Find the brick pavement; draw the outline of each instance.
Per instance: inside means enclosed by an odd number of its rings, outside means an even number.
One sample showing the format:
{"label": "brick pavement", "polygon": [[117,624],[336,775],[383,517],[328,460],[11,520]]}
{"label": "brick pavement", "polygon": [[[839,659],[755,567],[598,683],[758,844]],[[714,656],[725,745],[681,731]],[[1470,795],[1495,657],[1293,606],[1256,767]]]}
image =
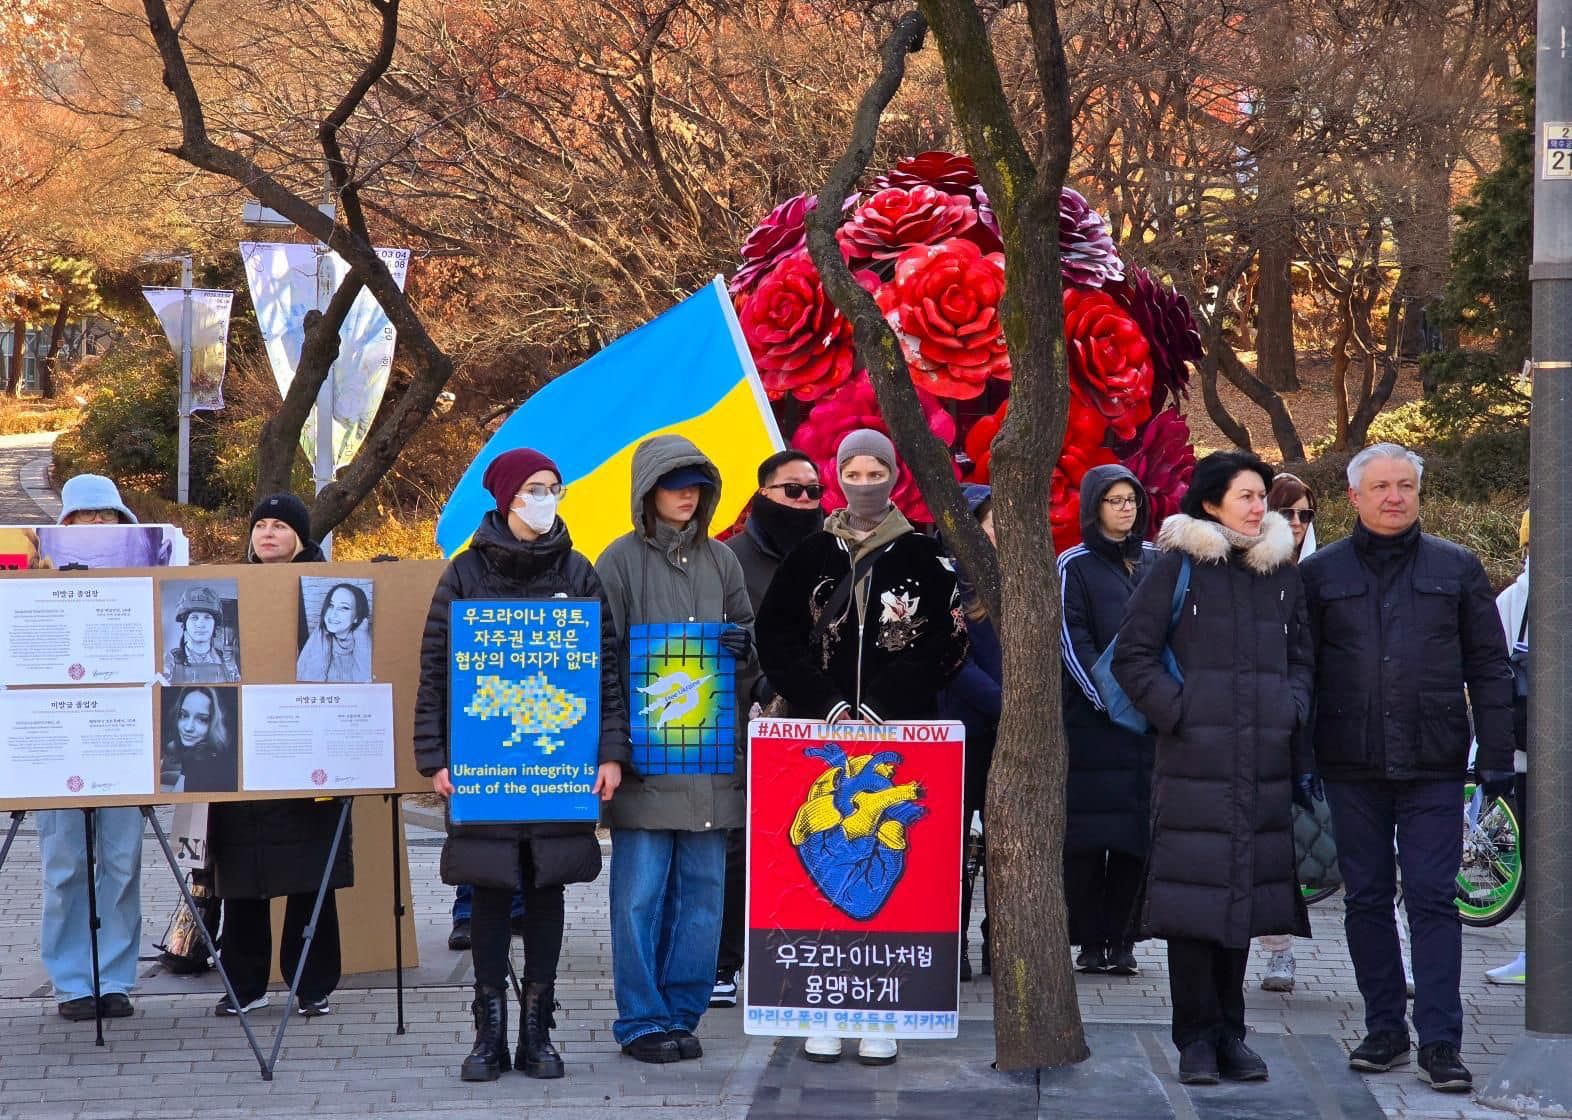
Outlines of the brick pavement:
{"label": "brick pavement", "polygon": [[[292,1021],[274,1082],[263,1083],[237,1023],[210,1015],[219,990],[216,979],[162,976],[146,962],[135,1018],[106,1024],[107,1048],[95,1048],[91,1024],[68,1024],[56,1015],[36,952],[39,899],[36,838],[27,826],[0,877],[0,1118],[100,1120],[310,1114],[319,1120],[369,1114],[402,1114],[460,1120],[492,1114],[498,1104],[526,1106],[540,1120],[636,1120],[647,1115],[692,1120],[741,1120],[773,1047],[771,1040],[743,1037],[740,1011],[711,1011],[700,1028],[707,1052],[702,1062],[650,1068],[620,1057],[608,1031],[612,1016],[604,876],[596,883],[570,888],[558,1032],[570,1076],[558,1082],[536,1082],[513,1074],[492,1085],[466,1085],[456,1078],[456,1065],[468,1048],[468,959],[445,949],[450,893],[437,879],[438,835],[411,828],[411,873],[422,967],[408,976],[405,1036],[396,1034],[391,976],[348,977],[328,1019]],[[1298,944],[1299,990],[1287,997],[1257,991],[1260,961],[1251,962],[1249,1021],[1257,1031],[1331,1036],[1349,1044],[1361,1034],[1360,1006],[1341,933],[1340,906],[1334,901],[1311,910],[1316,939]],[[1480,973],[1514,953],[1523,935],[1519,917],[1495,930],[1468,932],[1465,939],[1465,1057],[1481,1079],[1522,1031],[1522,990],[1487,986]],[[1141,946],[1142,976],[1078,978],[1084,1017],[1090,1022],[1167,1023],[1167,985],[1160,944]],[[1427,1118],[1500,1117],[1460,1099],[1435,1094],[1416,1080],[1411,1069],[1366,1080],[1388,1115]],[[151,956],[177,894],[152,838],[144,848],[144,955]],[[963,985],[963,1017],[974,1020],[992,1017],[987,981]],[[257,1028],[271,1033],[281,1012],[276,1005],[254,1017]]]}

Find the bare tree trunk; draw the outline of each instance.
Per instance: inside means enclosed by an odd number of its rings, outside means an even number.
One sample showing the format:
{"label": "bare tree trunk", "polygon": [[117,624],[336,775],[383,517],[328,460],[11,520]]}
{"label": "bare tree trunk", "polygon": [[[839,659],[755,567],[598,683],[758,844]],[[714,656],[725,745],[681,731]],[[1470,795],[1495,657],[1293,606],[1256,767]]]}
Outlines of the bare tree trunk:
{"label": "bare tree trunk", "polygon": [[1347,391],[1347,377],[1349,365],[1348,344],[1352,335],[1352,311],[1345,296],[1339,299],[1337,326],[1331,350],[1332,370],[1332,383],[1336,412],[1333,448],[1337,450],[1345,450],[1349,448],[1350,408]]}
{"label": "bare tree trunk", "polygon": [[1296,177],[1290,150],[1295,129],[1291,87],[1293,20],[1289,4],[1267,4],[1257,18],[1262,92],[1251,122],[1258,136],[1254,146],[1257,194],[1251,238],[1257,249],[1258,280],[1255,290],[1256,376],[1274,392],[1298,391],[1293,333],[1292,270],[1294,251],[1293,209]]}
{"label": "bare tree trunk", "polygon": [[1367,440],[1370,425],[1390,398],[1396,383],[1401,361],[1400,349],[1406,325],[1405,320],[1415,302],[1410,298],[1399,298],[1395,292],[1389,314],[1384,349],[1379,358],[1382,368],[1382,375],[1356,411],[1351,422],[1350,439],[1353,446],[1362,446]]}
{"label": "bare tree trunk", "polygon": [[8,373],[8,388],[12,396],[19,399],[22,394],[23,375],[25,367],[26,323],[25,317],[17,317],[13,322],[13,344]]}
{"label": "bare tree trunk", "polygon": [[[415,369],[413,379],[396,400],[385,404],[356,456],[317,497],[312,510],[312,533],[319,537],[340,523],[388,472],[407,443],[431,413],[437,397],[453,373],[452,361],[431,337],[418,313],[376,253],[367,229],[359,186],[339,145],[338,134],[390,67],[397,41],[400,0],[365,0],[382,21],[377,47],[332,111],[319,123],[318,136],[338,203],[339,224],[245,155],[215,142],[207,129],[202,102],[190,72],[179,30],[171,21],[166,0],[142,0],[148,25],[163,65],[163,80],[178,106],[182,128],[181,144],[170,153],[196,168],[228,178],[344,258],[353,273],[385,311]],[[269,446],[269,480],[276,480],[285,445],[298,441],[299,425],[285,441],[280,423]],[[308,372],[316,381],[312,396],[326,372],[326,367]],[[332,335],[335,348],[337,329],[330,321],[321,328]],[[309,408],[289,410],[303,422]],[[309,381],[297,375],[304,396]]]}
{"label": "bare tree trunk", "polygon": [[[1061,448],[1068,403],[1057,242],[1059,197],[1069,157],[1067,71],[1054,3],[1028,0],[1028,18],[1047,121],[1040,158],[1035,165],[1014,125],[985,23],[975,5],[964,0],[921,0],[922,15],[904,15],[884,47],[882,74],[862,99],[850,148],[833,170],[809,222],[809,249],[831,298],[854,325],[858,352],[873,381],[883,414],[939,523],[999,628],[1003,649],[1005,701],[988,785],[989,857],[997,1068],[1011,1070],[1064,1065],[1088,1056],[1071,969],[1062,874],[1066,758],[1060,691],[1060,604],[1046,509],[1051,471]],[[946,450],[927,428],[898,342],[870,295],[855,283],[832,236],[843,200],[871,158],[879,117],[904,75],[904,56],[920,46],[925,25],[931,25],[944,63],[949,97],[960,129],[999,219],[1006,260],[1006,294],[1000,313],[1012,361],[1011,409],[993,445],[994,504],[1000,546],[996,557],[965,510]]]}
{"label": "bare tree trunk", "polygon": [[1300,388],[1295,369],[1296,354],[1294,345],[1291,271],[1294,242],[1276,225],[1263,232],[1258,256],[1260,275],[1256,290],[1256,335],[1257,375],[1264,384],[1276,392],[1296,391]]}
{"label": "bare tree trunk", "polygon": [[58,358],[64,343],[64,337],[70,310],[70,299],[63,294],[52,325],[46,358],[40,370],[39,387],[43,398],[52,399],[55,394],[55,376]]}
{"label": "bare tree trunk", "polygon": [[1267,413],[1282,461],[1304,461],[1306,457],[1302,441],[1297,431],[1289,409],[1278,393],[1263,383],[1245,367],[1232,348],[1225,342],[1220,342],[1216,352],[1220,370],[1225,378]]}
{"label": "bare tree trunk", "polygon": [[1235,418],[1221,399],[1217,389],[1217,381],[1219,361],[1217,348],[1228,345],[1219,338],[1208,346],[1202,361],[1198,365],[1202,387],[1204,405],[1208,415],[1218,427],[1224,436],[1238,448],[1247,451],[1253,450],[1249,429]]}

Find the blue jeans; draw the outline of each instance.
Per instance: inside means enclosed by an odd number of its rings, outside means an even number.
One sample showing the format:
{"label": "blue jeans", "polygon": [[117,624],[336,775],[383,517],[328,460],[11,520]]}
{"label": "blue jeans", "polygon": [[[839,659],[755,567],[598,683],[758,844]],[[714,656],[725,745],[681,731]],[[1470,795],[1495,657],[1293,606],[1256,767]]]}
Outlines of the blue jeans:
{"label": "blue jeans", "polygon": [[[45,811],[34,814],[39,838],[43,883],[41,954],[58,1002],[92,996],[92,964],[87,883],[87,860],[84,813],[74,809]],[[141,937],[140,875],[143,816],[136,807],[96,809],[95,822],[96,903],[100,921],[98,940],[101,993],[128,993],[134,987]]]}
{"label": "blue jeans", "polygon": [[714,983],[724,896],[726,831],[613,829],[610,880],[610,909],[614,991],[620,1015],[611,1027],[617,1044],[624,1045],[642,1036],[677,1029],[693,1031],[707,1008]]}
{"label": "blue jeans", "polygon": [[1356,979],[1365,1004],[1367,1032],[1406,1033],[1406,986],[1394,911],[1397,864],[1401,865],[1404,905],[1410,925],[1415,994],[1412,1017],[1420,1046],[1441,1042],[1462,1045],[1461,970],[1461,924],[1455,903],[1456,877],[1462,854],[1462,783],[1458,781],[1399,781],[1325,782],[1345,888],[1345,930]]}
{"label": "blue jeans", "polygon": [[[451,915],[454,923],[471,921],[473,901],[473,888],[465,883],[456,887],[454,900],[451,910]],[[515,919],[523,917],[525,911],[522,893],[514,893],[510,909],[510,918]]]}

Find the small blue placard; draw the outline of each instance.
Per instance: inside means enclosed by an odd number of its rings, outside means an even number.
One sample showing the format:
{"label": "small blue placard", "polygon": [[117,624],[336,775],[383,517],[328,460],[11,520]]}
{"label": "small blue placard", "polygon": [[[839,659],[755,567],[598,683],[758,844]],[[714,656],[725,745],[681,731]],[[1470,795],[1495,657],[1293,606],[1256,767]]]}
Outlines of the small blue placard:
{"label": "small blue placard", "polygon": [[631,742],[633,767],[641,774],[734,774],[736,762],[736,660],[718,640],[728,623],[633,624],[628,631]]}
{"label": "small blue placard", "polygon": [[539,600],[455,600],[450,605],[449,688],[450,779],[456,790],[449,800],[449,819],[458,824],[597,820],[600,806],[592,790],[597,770],[601,725],[601,602],[597,599],[556,598]]}

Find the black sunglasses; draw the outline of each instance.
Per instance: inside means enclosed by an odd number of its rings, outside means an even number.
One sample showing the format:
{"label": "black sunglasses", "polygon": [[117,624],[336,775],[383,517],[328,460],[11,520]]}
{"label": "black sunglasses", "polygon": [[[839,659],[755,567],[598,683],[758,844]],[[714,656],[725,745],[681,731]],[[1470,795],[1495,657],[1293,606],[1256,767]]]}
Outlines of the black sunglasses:
{"label": "black sunglasses", "polygon": [[1316,510],[1310,509],[1301,509],[1285,508],[1277,511],[1291,524],[1296,518],[1302,525],[1308,525],[1313,522]]}
{"label": "black sunglasses", "polygon": [[802,484],[793,482],[765,486],[764,489],[779,489],[783,490],[787,498],[793,500],[801,499],[804,495],[813,500],[819,500],[822,496],[824,489],[820,484]]}

